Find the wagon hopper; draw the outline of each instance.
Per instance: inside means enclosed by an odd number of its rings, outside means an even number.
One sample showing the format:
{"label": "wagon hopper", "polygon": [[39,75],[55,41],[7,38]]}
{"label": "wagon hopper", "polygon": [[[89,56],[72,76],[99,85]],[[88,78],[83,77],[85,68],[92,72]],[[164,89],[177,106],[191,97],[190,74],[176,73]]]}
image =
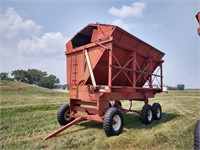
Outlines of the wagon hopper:
{"label": "wagon hopper", "polygon": [[[156,93],[162,92],[163,84],[162,65],[164,61],[162,60],[164,53],[117,26],[97,23],[98,24],[89,24],[76,34],[66,45],[67,79],[67,83],[70,94],[69,104],[66,104],[59,109],[57,119],[62,127],[46,137],[46,139],[56,135],[70,126],[78,122],[85,120],[91,120],[99,122],[103,122],[103,126],[106,136],[120,135],[123,129],[124,121],[123,114],[129,112],[135,112],[139,114],[143,123],[148,125],[154,120],[159,120],[162,116],[162,110],[159,103],[154,103],[152,106],[148,104],[149,102],[149,98],[153,98]],[[132,101],[140,101],[145,103],[141,110],[136,110],[132,109]],[[125,100],[130,101],[130,109],[124,109],[121,102]]]}

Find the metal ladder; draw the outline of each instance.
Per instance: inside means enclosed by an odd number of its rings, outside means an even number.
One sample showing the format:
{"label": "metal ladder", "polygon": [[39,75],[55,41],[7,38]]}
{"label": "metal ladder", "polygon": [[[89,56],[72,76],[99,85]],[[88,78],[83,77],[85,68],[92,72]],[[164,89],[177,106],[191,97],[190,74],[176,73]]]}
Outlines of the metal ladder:
{"label": "metal ladder", "polygon": [[72,77],[71,80],[72,78],[71,82],[73,85],[77,85],[77,72],[78,74],[77,69],[77,65],[78,67],[77,60],[77,55],[72,55],[71,62],[71,69],[72,67],[71,74]]}

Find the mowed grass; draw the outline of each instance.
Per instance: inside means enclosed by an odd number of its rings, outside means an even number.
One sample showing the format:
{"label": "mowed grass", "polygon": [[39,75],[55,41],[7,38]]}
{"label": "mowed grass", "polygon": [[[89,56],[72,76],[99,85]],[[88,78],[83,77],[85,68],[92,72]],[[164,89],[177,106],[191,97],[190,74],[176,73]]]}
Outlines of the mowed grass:
{"label": "mowed grass", "polygon": [[[163,149],[169,150],[174,149],[193,149],[193,142],[194,128],[197,120],[200,119],[200,91],[169,91],[169,93],[157,94],[155,98],[150,100],[150,105],[157,101],[161,104],[163,111],[163,118],[159,121],[155,121],[149,125],[144,125],[142,124],[138,115],[134,113],[129,113],[124,115],[125,119],[124,131],[118,136],[110,137],[106,137],[101,123],[86,121],[73,126],[61,133],[55,137],[45,141],[43,139],[45,136],[61,126],[57,123],[56,115],[58,108],[63,104],[67,103],[69,97],[67,93],[59,92],[16,82],[1,82],[0,85],[1,91],[0,95],[1,107],[0,105],[1,110],[0,117],[1,121],[0,128],[0,141],[1,149],[48,149],[52,150],[57,149],[86,149],[84,150],[93,149],[154,149],[152,150]],[[133,108],[137,109],[141,109],[144,103],[140,102],[133,102]],[[129,108],[129,101],[123,101],[122,104],[124,107]]]}

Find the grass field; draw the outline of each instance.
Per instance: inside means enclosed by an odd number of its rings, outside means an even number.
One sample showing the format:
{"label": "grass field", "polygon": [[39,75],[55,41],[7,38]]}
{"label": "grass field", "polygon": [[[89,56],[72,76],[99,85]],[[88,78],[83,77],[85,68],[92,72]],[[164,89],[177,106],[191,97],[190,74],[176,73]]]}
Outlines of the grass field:
{"label": "grass field", "polygon": [[[49,133],[60,127],[57,122],[56,115],[57,111],[60,106],[68,101],[68,94],[66,93],[50,90],[29,85],[23,83],[11,82],[0,82],[0,89],[1,87],[0,100],[1,104],[0,107],[1,111],[0,116],[1,121],[0,128],[0,141],[1,149],[48,149],[52,150],[57,149],[106,149],[156,149],[154,150],[163,149],[169,150],[176,149],[193,149],[193,141],[194,127],[197,120],[200,119],[200,91],[169,91],[169,93],[157,94],[155,98],[150,100],[150,104],[157,102],[161,104],[163,111],[163,118],[159,121],[155,121],[151,124],[147,126],[142,124],[138,115],[130,113],[131,114],[125,114],[125,124],[124,129],[121,135],[107,138],[105,134],[101,123],[93,122],[83,122],[71,127],[54,138],[44,141],[43,138]],[[134,102],[134,108],[142,109],[143,103],[140,102]],[[129,103],[125,101],[121,104],[128,109]]]}

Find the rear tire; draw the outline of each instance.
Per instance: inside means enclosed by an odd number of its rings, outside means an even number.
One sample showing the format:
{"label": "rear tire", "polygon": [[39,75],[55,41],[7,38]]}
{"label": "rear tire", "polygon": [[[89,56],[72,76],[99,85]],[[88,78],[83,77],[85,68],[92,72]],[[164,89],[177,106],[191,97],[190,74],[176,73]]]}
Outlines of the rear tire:
{"label": "rear tire", "polygon": [[152,106],[153,114],[153,118],[156,120],[160,120],[162,117],[162,109],[160,104],[158,103],[154,103]]}
{"label": "rear tire", "polygon": [[153,121],[153,113],[151,105],[147,104],[145,104],[142,109],[141,114],[141,120],[143,124],[148,125]]}
{"label": "rear tire", "polygon": [[105,132],[108,137],[111,136],[113,136],[121,134],[122,130],[123,130],[124,122],[124,118],[122,113],[120,109],[116,107],[113,107],[109,108],[104,117],[103,126]]}
{"label": "rear tire", "polygon": [[200,120],[198,120],[195,127],[194,140],[194,150],[200,150]]}
{"label": "rear tire", "polygon": [[65,105],[61,106],[57,113],[57,119],[58,123],[62,126],[67,124],[73,120],[74,120],[74,118],[70,118],[69,115],[70,115],[70,111],[69,104],[63,104]]}

